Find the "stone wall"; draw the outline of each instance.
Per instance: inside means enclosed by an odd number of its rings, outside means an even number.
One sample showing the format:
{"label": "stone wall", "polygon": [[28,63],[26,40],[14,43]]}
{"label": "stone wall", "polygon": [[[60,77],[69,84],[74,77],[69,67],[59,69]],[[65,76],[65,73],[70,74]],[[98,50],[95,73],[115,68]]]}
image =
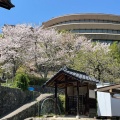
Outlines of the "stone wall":
{"label": "stone wall", "polygon": [[37,110],[38,105],[36,104],[33,105],[25,110],[21,111],[23,112],[15,113],[17,114],[13,116],[6,119],[7,118],[4,119],[3,117],[2,120],[23,120],[24,120],[24,119],[29,117],[33,117],[37,116],[38,112],[38,108]]}
{"label": "stone wall", "polygon": [[[37,91],[41,93],[50,93],[54,94],[55,93],[55,89],[51,87],[44,87],[37,85],[31,85],[31,87],[34,87],[35,91]],[[64,89],[59,89],[58,88],[57,93],[62,94],[66,93],[65,92]]]}
{"label": "stone wall", "polygon": [[13,111],[24,104],[34,99],[40,95],[41,94],[37,92],[25,91],[25,92],[19,89],[11,88],[0,86],[0,118],[5,115],[6,115],[11,112]]}
{"label": "stone wall", "polygon": [[[23,106],[19,108],[15,111],[6,116],[0,119],[3,120],[24,120],[25,118],[39,116],[41,113],[41,105],[46,98],[53,98],[55,97],[51,94],[41,94],[36,100],[24,105]],[[48,103],[51,104],[51,102]]]}

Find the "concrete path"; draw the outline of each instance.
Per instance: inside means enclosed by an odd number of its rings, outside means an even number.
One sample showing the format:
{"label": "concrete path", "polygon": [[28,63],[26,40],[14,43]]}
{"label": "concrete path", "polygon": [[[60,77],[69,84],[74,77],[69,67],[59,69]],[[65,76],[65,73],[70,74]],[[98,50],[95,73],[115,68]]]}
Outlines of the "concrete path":
{"label": "concrete path", "polygon": [[1,120],[8,120],[6,119],[11,118],[16,115],[20,113],[34,105],[40,101],[46,98],[47,97],[49,97],[53,94],[41,94],[37,99],[36,97],[35,101],[28,103],[22,106],[16,110],[4,117],[0,119]]}

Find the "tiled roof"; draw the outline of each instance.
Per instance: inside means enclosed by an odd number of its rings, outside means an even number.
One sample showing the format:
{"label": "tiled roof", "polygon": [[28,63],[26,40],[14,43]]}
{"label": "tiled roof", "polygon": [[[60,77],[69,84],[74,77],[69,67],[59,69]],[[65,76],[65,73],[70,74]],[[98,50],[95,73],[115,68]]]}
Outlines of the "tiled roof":
{"label": "tiled roof", "polygon": [[53,87],[55,82],[55,81],[59,81],[62,82],[60,81],[64,82],[66,78],[65,79],[65,75],[68,77],[72,78],[74,80],[85,82],[91,82],[98,83],[99,81],[87,75],[86,73],[75,70],[65,67],[63,68],[62,68],[50,79],[43,85],[45,86],[49,86]]}
{"label": "tiled roof", "polygon": [[11,0],[0,0],[0,7],[2,7],[10,10],[12,7],[16,7],[11,3]]}
{"label": "tiled roof", "polygon": [[82,80],[86,80],[94,82],[97,82],[95,83],[99,82],[99,81],[87,75],[86,73],[75,70],[65,67],[65,68],[60,69],[62,70],[66,73],[75,77],[76,77],[76,79]]}

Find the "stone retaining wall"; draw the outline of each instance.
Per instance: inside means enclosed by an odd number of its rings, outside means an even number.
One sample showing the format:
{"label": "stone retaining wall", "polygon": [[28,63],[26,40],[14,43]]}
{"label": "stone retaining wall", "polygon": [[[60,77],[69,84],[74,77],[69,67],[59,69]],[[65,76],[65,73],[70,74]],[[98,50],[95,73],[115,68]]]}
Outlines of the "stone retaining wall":
{"label": "stone retaining wall", "polygon": [[40,95],[40,93],[36,92],[27,91],[25,92],[19,89],[11,88],[0,86],[0,118],[5,115],[6,115],[11,112],[13,111],[24,104],[34,99]]}
{"label": "stone retaining wall", "polygon": [[24,105],[8,115],[2,118],[1,120],[24,120],[25,118],[39,116],[40,114],[40,110],[42,101],[46,98],[51,97],[49,98],[53,98],[53,95],[49,94],[41,94],[35,101],[28,103]]}
{"label": "stone retaining wall", "polygon": [[[55,89],[51,87],[44,87],[37,85],[31,85],[31,87],[34,87],[35,91],[37,91],[41,93],[53,93],[54,94],[55,93]],[[64,89],[59,89],[58,88],[57,93],[61,94],[64,94],[65,93]]]}
{"label": "stone retaining wall", "polygon": [[3,119],[5,118],[1,119],[2,120],[23,120],[28,117],[30,117],[37,116],[38,112],[37,105],[37,103],[33,105],[25,110],[21,111],[23,112],[15,113],[17,114],[13,116],[6,119],[7,118]]}

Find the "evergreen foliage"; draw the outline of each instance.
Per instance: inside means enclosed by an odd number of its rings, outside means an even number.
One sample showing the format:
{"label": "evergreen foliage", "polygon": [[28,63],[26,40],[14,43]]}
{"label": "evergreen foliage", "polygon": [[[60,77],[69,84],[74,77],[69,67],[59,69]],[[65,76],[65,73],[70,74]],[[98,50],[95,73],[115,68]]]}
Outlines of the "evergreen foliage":
{"label": "evergreen foliage", "polygon": [[65,111],[65,95],[61,95],[63,94],[59,95],[59,99],[61,104],[60,105],[61,112],[64,113]]}
{"label": "evergreen foliage", "polygon": [[111,53],[115,60],[116,59],[120,64],[120,43],[116,42],[115,41],[112,45],[111,43],[110,50],[111,48]]}
{"label": "evergreen foliage", "polygon": [[29,84],[29,80],[27,76],[28,75],[21,73],[23,74],[18,74],[15,76],[16,86],[24,91],[28,89]]}
{"label": "evergreen foliage", "polygon": [[29,85],[40,85],[40,86],[44,84],[48,79],[47,78],[43,78],[37,77],[33,75],[28,75],[29,80],[29,82],[30,80]]}

